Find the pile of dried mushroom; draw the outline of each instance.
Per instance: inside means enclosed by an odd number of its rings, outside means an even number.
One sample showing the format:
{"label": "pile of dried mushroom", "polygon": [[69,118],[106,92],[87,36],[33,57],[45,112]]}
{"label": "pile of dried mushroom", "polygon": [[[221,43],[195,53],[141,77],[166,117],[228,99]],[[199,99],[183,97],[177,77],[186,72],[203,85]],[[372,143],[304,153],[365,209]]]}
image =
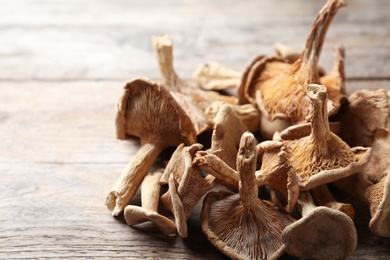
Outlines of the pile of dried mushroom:
{"label": "pile of dried mushroom", "polygon": [[[107,197],[106,205],[115,217],[123,212],[129,226],[151,220],[164,234],[188,237],[187,222],[198,202],[202,202],[201,220],[203,232],[212,244],[222,252],[233,259],[275,259],[286,253],[294,256],[317,259],[344,259],[353,252],[357,244],[356,230],[353,222],[354,210],[353,205],[336,201],[329,187],[341,190],[369,204],[371,216],[369,228],[377,236],[390,237],[390,156],[390,93],[382,89],[374,91],[361,90],[347,97],[344,93],[344,49],[337,46],[333,70],[328,75],[317,65],[327,29],[340,7],[345,5],[344,0],[329,0],[318,14],[302,53],[280,44],[274,45],[277,55],[272,57],[260,56],[254,59],[242,74],[222,67],[211,61],[194,72],[195,84],[179,79],[173,67],[172,43],[168,36],[153,36],[153,43],[162,77],[160,83],[144,78],[136,78],[126,84],[123,95],[119,101],[116,120],[117,137],[122,140],[139,140],[141,144],[139,150],[126,167]],[[167,147],[176,147],[168,162],[156,171],[155,162]],[[139,189],[141,193],[141,206],[128,205]],[[172,213],[171,218],[158,212],[160,202]],[[236,87],[237,96],[224,95],[219,92]],[[211,132],[211,141],[198,142],[206,132]]]}

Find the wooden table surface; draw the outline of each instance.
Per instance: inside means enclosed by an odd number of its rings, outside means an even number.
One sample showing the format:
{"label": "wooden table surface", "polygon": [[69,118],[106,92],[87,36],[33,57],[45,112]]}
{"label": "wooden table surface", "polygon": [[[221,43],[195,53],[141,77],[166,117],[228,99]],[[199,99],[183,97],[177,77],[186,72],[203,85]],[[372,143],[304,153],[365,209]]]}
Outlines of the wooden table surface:
{"label": "wooden table surface", "polygon": [[[273,55],[273,43],[282,42],[301,50],[317,12],[326,1],[217,0],[115,1],[91,0],[0,0],[0,239],[0,259],[25,258],[126,258],[225,259],[223,255],[210,244],[202,233],[199,220],[199,205],[189,220],[189,236],[186,240],[179,237],[168,237],[160,233],[150,223],[131,228],[120,218],[113,218],[105,205],[105,198],[124,167],[138,149],[138,144],[116,140],[114,122],[116,103],[127,80],[137,76],[144,76],[157,80],[159,73],[151,44],[151,35],[168,34],[174,41],[175,69],[181,77],[189,79],[197,66],[207,61],[214,60],[227,67],[242,71],[251,58],[259,54]],[[334,45],[343,44],[346,49],[347,93],[363,88],[390,88],[390,0],[349,0],[346,8],[341,9],[329,29],[320,62],[327,71],[331,69]],[[368,214],[367,206],[357,209],[355,222],[358,230],[359,244],[351,259],[390,259],[390,239],[374,237],[367,228]]]}

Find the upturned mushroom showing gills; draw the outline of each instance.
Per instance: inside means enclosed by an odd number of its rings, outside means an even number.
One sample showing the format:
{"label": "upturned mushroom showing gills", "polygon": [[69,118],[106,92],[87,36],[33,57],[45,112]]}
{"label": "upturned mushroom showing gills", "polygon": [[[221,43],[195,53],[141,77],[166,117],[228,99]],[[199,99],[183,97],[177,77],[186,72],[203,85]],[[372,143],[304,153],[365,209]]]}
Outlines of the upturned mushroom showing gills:
{"label": "upturned mushroom showing gills", "polygon": [[[311,134],[301,138],[290,140],[283,140],[283,146],[286,152],[288,160],[288,164],[294,168],[300,178],[299,185],[301,190],[308,190],[318,186],[324,184],[349,176],[358,172],[362,169],[368,160],[371,149],[356,148],[352,149],[340,138],[330,131],[327,109],[327,91],[325,86],[312,84],[307,87],[307,94],[312,104],[311,129]],[[354,151],[359,151],[359,154],[355,154]]]}
{"label": "upturned mushroom showing gills", "polygon": [[[265,128],[269,127],[275,130],[280,131],[290,125],[305,122],[310,114],[310,103],[305,94],[305,89],[308,84],[316,83],[320,83],[320,77],[318,69],[318,63],[326,33],[330,24],[340,7],[346,5],[345,0],[329,0],[319,12],[308,37],[303,51],[300,58],[291,64],[288,60],[276,57],[264,58],[255,63],[247,74],[247,78],[243,78],[240,86],[238,92],[244,92],[246,100],[240,99],[240,103],[245,103],[250,102],[258,105],[262,115],[262,131],[272,137],[272,132],[269,134]],[[332,95],[333,100],[331,100],[329,114],[335,113],[339,107],[336,107],[342,95]]]}
{"label": "upturned mushroom showing gills", "polygon": [[145,222],[150,221],[154,223],[162,232],[168,235],[172,235],[176,234],[176,227],[174,223],[168,218],[158,213],[158,204],[160,196],[160,180],[162,173],[161,169],[153,172],[146,175],[141,185],[141,207],[133,205],[129,205],[125,207],[124,214],[125,220],[127,224],[131,226],[139,224]]}
{"label": "upturned mushroom showing gills", "polygon": [[277,252],[282,245],[281,234],[284,228],[291,223],[291,220],[274,206],[269,203],[258,198],[258,189],[255,179],[255,175],[257,155],[256,146],[257,141],[251,133],[245,132],[241,139],[239,151],[237,157],[237,166],[240,178],[238,195],[229,191],[211,192],[206,195],[201,213],[202,229],[209,241],[223,253],[233,259],[269,259]]}
{"label": "upturned mushroom showing gills", "polygon": [[158,65],[160,69],[163,84],[171,93],[176,100],[188,114],[192,121],[198,135],[205,131],[210,129],[212,126],[204,112],[207,107],[214,101],[222,101],[228,103],[235,104],[239,103],[235,97],[222,95],[214,91],[205,91],[180,79],[176,73],[173,66],[173,57],[172,42],[170,37],[166,35],[162,35],[160,36],[154,36],[152,39],[153,45],[157,58]]}
{"label": "upturned mushroom showing gills", "polygon": [[345,214],[340,211],[321,206],[316,207],[308,191],[300,193],[298,204],[302,216],[299,220],[288,226],[283,231],[282,236],[286,251],[290,255],[307,259],[331,260],[342,259],[347,259],[355,249],[357,245],[357,233],[353,221]]}
{"label": "upturned mushroom showing gills", "polygon": [[150,80],[143,78],[137,78],[127,83],[124,89],[123,96],[119,99],[116,120],[117,138],[122,140],[131,139],[135,139],[141,141],[141,147],[128,164],[120,176],[106,199],[106,205],[112,212],[113,217],[119,215],[130,201],[138,189],[143,179],[158,156],[165,148],[172,146],[176,146],[182,143],[191,144],[196,142],[196,133],[193,125],[190,119],[185,112],[176,101],[164,87]]}

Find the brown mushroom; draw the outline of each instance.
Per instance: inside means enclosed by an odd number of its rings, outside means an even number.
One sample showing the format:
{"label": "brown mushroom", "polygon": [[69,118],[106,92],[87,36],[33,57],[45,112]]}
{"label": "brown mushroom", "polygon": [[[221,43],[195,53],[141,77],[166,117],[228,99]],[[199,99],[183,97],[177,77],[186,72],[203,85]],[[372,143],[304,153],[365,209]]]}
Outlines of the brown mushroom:
{"label": "brown mushroom", "polygon": [[167,166],[164,172],[164,174],[168,173],[169,178],[168,182],[169,186],[169,190],[161,196],[161,200],[166,207],[174,214],[176,224],[179,235],[184,238],[188,236],[187,224],[186,222],[191,215],[194,208],[199,201],[215,184],[215,178],[211,176],[204,178],[201,176],[199,168],[192,163],[195,153],[201,149],[203,145],[195,144],[186,147],[182,144],[177,148]]}
{"label": "brown mushroom", "polygon": [[376,130],[383,129],[390,131],[390,96],[386,90],[382,89],[377,90],[359,90],[351,94],[348,98],[348,104],[340,111],[341,133],[341,137],[349,144],[355,146],[371,146],[375,138]]}
{"label": "brown mushroom", "polygon": [[164,233],[168,235],[176,234],[176,227],[174,223],[168,218],[158,213],[158,204],[160,196],[160,180],[162,173],[161,169],[147,175],[146,175],[141,185],[141,203],[142,207],[131,205],[126,206],[124,211],[124,215],[126,223],[131,226],[139,224],[147,221],[151,221]]}
{"label": "brown mushroom", "polygon": [[122,140],[131,139],[139,139],[142,145],[135,155],[128,164],[120,176],[106,199],[106,205],[112,212],[113,217],[119,215],[130,201],[138,189],[144,177],[155,160],[164,149],[170,146],[176,146],[182,143],[190,144],[196,142],[196,133],[193,125],[190,119],[185,112],[165,88],[158,84],[150,80],[143,78],[137,78],[126,84],[123,95],[119,101],[116,121],[117,137]]}
{"label": "brown mushroom", "polygon": [[153,36],[152,40],[162,78],[162,82],[185,111],[187,112],[193,123],[197,134],[198,135],[207,130],[211,129],[212,126],[204,112],[207,107],[214,101],[222,101],[228,103],[236,104],[237,100],[235,97],[222,95],[214,91],[207,91],[203,90],[180,79],[176,73],[173,66],[173,50],[171,38],[166,35],[161,35],[159,36]]}
{"label": "brown mushroom", "polygon": [[255,179],[255,174],[257,156],[256,145],[257,142],[253,135],[247,132],[243,134],[240,144],[240,148],[237,157],[237,166],[240,178],[239,190],[239,194],[235,194],[229,191],[212,192],[208,193],[204,201],[201,214],[202,230],[211,243],[223,253],[233,259],[267,259],[277,252],[282,245],[281,236],[282,230],[291,223],[290,219],[276,208],[269,203],[258,199],[258,189]]}
{"label": "brown mushroom", "polygon": [[241,78],[241,73],[224,67],[219,64],[219,63],[211,61],[199,66],[193,74],[192,77],[199,85],[202,89],[209,90],[223,90],[235,88],[239,85]]}
{"label": "brown mushroom", "polygon": [[288,163],[294,168],[301,179],[299,183],[300,190],[308,190],[320,185],[324,184],[349,176],[358,172],[362,169],[367,162],[371,149],[365,149],[365,152],[359,155],[354,153],[355,150],[350,148],[347,144],[336,135],[331,132],[328,120],[327,105],[327,91],[325,87],[320,85],[311,84],[307,88],[307,92],[312,104],[311,131],[310,135],[294,140],[286,140],[282,142],[288,157]]}
{"label": "brown mushroom", "polygon": [[[317,66],[326,32],[330,24],[340,7],[345,5],[344,0],[329,0],[318,14],[311,31],[307,39],[305,48],[301,55],[300,59],[291,64],[286,60],[276,57],[264,58],[255,63],[247,74],[247,78],[242,80],[238,93],[245,92],[245,100],[239,95],[240,103],[245,103],[250,102],[258,105],[262,115],[261,127],[263,134],[271,135],[271,131],[267,130],[268,127],[280,131],[284,128],[290,125],[305,122],[310,114],[310,103],[305,94],[305,89],[308,84],[316,83],[320,83],[320,77]],[[337,99],[329,103],[330,105],[329,114],[333,114],[339,109],[336,106],[339,102],[341,95],[331,95]],[[265,124],[268,119],[269,123]]]}
{"label": "brown mushroom", "polygon": [[302,218],[287,227],[283,230],[282,237],[287,253],[293,256],[299,257],[303,257],[307,259],[345,259],[352,254],[357,245],[357,233],[353,221],[345,214],[337,210],[322,206],[316,207],[308,191],[300,193],[298,203],[302,216]]}
{"label": "brown mushroom", "polygon": [[[246,126],[250,132],[254,133],[259,131],[260,129],[260,112],[256,106],[252,104],[236,105],[232,104],[228,104],[242,121]],[[207,108],[206,107],[205,113],[208,117],[210,121],[214,121],[214,119],[221,106],[226,103],[218,101],[216,101],[210,104]]]}

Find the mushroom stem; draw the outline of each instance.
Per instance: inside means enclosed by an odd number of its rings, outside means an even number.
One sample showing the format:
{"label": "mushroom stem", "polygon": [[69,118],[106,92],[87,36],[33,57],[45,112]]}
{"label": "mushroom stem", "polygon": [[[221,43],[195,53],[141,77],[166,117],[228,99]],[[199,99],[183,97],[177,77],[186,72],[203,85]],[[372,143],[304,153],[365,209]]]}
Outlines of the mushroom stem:
{"label": "mushroom stem", "polygon": [[310,212],[316,208],[316,206],[312,197],[308,191],[301,191],[297,202],[298,208],[302,216],[303,217],[307,216]]}
{"label": "mushroom stem", "polygon": [[172,43],[171,38],[167,35],[162,35],[158,36],[153,36],[152,39],[153,46],[157,57],[157,60],[160,71],[162,78],[163,83],[170,89],[175,88],[176,84],[179,80],[179,78],[176,73],[173,67],[173,56]]}
{"label": "mushroom stem", "polygon": [[149,174],[146,175],[141,185],[141,204],[143,208],[157,212],[160,195],[160,179],[162,175],[162,171],[156,171],[156,172]]}
{"label": "mushroom stem", "polygon": [[147,221],[151,221],[164,233],[170,235],[176,234],[176,227],[174,223],[169,219],[162,215],[158,214],[158,204],[160,196],[160,179],[162,174],[161,170],[158,170],[145,176],[145,177],[141,185],[141,201],[142,207],[131,205],[126,206],[124,213],[125,220],[127,224],[131,226],[142,223]]}
{"label": "mushroom stem", "polygon": [[321,85],[314,84],[310,84],[307,88],[307,94],[311,101],[313,109],[311,125],[312,125],[312,135],[314,139],[318,144],[318,148],[322,155],[326,155],[328,152],[328,142],[332,134],[330,128],[328,119],[327,106],[327,90],[325,86]]}
{"label": "mushroom stem", "polygon": [[244,207],[251,208],[257,200],[258,192],[258,188],[255,175],[257,158],[257,148],[256,150],[257,141],[252,133],[246,132],[241,136],[240,146],[237,157],[237,167],[239,174],[240,178],[239,187],[239,193],[242,203]]}
{"label": "mushroom stem", "polygon": [[345,0],[329,0],[323,7],[319,12],[314,22],[310,33],[306,41],[305,47],[301,57],[302,63],[307,64],[307,67],[317,72],[317,67],[326,34],[330,24],[340,8],[346,5]]}
{"label": "mushroom stem", "polygon": [[118,216],[129,203],[139,188],[142,181],[150,168],[158,156],[164,148],[157,144],[157,145],[150,143],[144,143],[140,148],[128,164],[119,177],[115,185],[114,185],[106,199],[106,205],[108,209],[112,211],[112,216]]}

